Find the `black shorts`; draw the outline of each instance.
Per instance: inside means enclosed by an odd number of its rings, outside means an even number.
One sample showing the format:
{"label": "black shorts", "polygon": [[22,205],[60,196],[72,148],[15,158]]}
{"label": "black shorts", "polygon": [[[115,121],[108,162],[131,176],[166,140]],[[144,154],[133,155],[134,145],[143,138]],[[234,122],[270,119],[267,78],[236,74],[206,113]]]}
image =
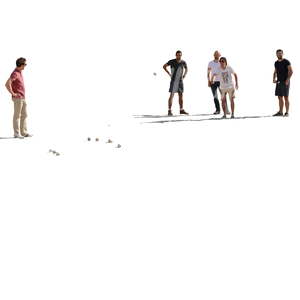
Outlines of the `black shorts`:
{"label": "black shorts", "polygon": [[285,96],[289,96],[289,92],[290,84],[288,85],[286,85],[285,81],[280,81],[282,82],[277,82],[276,85],[275,96],[279,96],[281,97]]}
{"label": "black shorts", "polygon": [[171,81],[170,84],[169,92],[172,93],[183,93],[184,90],[183,81]]}

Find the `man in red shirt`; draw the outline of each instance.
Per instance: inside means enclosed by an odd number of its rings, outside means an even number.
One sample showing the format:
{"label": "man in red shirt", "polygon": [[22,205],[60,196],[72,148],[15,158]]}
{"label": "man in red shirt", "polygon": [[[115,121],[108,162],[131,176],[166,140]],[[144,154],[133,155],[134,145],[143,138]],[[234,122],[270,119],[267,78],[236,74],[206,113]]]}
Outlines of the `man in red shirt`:
{"label": "man in red shirt", "polygon": [[[16,62],[16,66],[17,66],[7,81],[5,85],[7,89],[12,95],[12,100],[14,103],[14,114],[13,119],[14,137],[17,138],[30,137],[33,135],[27,134],[27,125],[26,121],[27,115],[27,106],[25,98],[25,87],[22,72],[27,64],[25,58],[19,58]],[[19,118],[20,120],[20,129],[19,130]],[[21,136],[20,134],[20,130],[21,129]]]}

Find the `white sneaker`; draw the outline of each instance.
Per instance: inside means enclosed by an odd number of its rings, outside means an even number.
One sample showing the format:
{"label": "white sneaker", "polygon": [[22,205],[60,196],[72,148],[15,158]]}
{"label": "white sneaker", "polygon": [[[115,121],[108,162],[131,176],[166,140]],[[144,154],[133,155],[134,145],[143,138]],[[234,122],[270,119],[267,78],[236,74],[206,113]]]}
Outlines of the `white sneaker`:
{"label": "white sneaker", "polygon": [[13,137],[15,138],[24,139],[24,137],[19,134],[17,134]]}

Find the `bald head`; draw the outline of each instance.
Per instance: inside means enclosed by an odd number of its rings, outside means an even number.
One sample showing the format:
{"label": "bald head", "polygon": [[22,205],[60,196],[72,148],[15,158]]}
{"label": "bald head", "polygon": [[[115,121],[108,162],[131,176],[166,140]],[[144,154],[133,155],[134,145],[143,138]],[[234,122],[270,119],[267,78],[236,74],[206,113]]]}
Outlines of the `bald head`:
{"label": "bald head", "polygon": [[214,56],[215,60],[219,60],[219,59],[221,56],[220,50],[219,52],[218,50],[214,52]]}

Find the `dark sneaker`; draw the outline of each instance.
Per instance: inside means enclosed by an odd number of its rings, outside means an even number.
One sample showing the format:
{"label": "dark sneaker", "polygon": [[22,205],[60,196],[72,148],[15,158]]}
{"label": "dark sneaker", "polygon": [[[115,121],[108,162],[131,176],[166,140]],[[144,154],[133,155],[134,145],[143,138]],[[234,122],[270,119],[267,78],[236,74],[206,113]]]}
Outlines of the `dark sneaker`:
{"label": "dark sneaker", "polygon": [[224,115],[223,114],[222,119],[227,119],[226,115]]}
{"label": "dark sneaker", "polygon": [[215,110],[214,115],[220,114],[220,111],[216,111]]}
{"label": "dark sneaker", "polygon": [[283,113],[277,112],[279,113],[277,113],[274,115],[272,116],[283,116]]}
{"label": "dark sneaker", "polygon": [[168,112],[168,116],[173,116],[172,111],[170,109]]}
{"label": "dark sneaker", "polygon": [[183,110],[180,110],[180,114],[187,114],[188,116],[188,113]]}
{"label": "dark sneaker", "polygon": [[234,115],[231,115],[232,120],[234,117],[235,119]]}
{"label": "dark sneaker", "polygon": [[289,113],[286,112],[284,115],[284,117],[289,117]]}

